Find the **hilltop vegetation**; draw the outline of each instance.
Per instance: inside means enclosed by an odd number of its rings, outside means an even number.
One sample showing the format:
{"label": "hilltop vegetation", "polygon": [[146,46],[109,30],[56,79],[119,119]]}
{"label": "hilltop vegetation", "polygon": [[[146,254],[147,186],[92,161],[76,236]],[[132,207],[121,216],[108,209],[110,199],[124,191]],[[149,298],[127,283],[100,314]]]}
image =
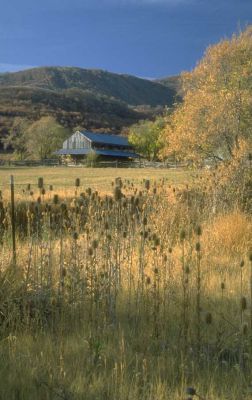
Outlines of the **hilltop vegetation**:
{"label": "hilltop vegetation", "polygon": [[86,129],[119,132],[124,127],[129,126],[140,120],[151,118],[165,106],[172,106],[176,96],[176,90],[165,86],[159,83],[127,75],[121,75],[99,70],[88,70],[79,68],[63,67],[43,67],[12,73],[0,74],[0,136],[4,136],[11,131],[15,117],[20,117],[33,122],[44,116],[53,116],[61,125],[72,129],[78,125]]}
{"label": "hilltop vegetation", "polygon": [[60,92],[44,89],[29,87],[4,87],[0,89],[0,115],[1,119],[0,128],[2,135],[7,134],[12,127],[15,117],[19,117],[30,120],[32,122],[43,116],[54,116],[63,126],[72,128],[80,125],[86,128],[94,130],[101,129],[114,131],[119,130],[123,127],[131,124],[147,116],[144,112],[139,112],[130,108],[118,100],[110,99],[108,97],[95,95],[91,92],[74,89],[70,89]]}
{"label": "hilltop vegetation", "polygon": [[168,86],[168,88],[161,84],[149,80],[138,78],[133,76],[113,73],[101,70],[92,70],[70,67],[42,67],[18,72],[0,75],[0,85],[3,86],[35,87],[45,89],[60,91],[74,88],[85,91],[87,90],[97,95],[116,99],[132,106],[142,105],[159,106],[172,105],[176,94],[176,89]]}
{"label": "hilltop vegetation", "polygon": [[158,79],[154,82],[157,82],[163,85],[172,90],[177,94],[179,100],[180,99],[182,98],[182,82],[181,75],[177,75],[175,76],[169,76],[159,79]]}

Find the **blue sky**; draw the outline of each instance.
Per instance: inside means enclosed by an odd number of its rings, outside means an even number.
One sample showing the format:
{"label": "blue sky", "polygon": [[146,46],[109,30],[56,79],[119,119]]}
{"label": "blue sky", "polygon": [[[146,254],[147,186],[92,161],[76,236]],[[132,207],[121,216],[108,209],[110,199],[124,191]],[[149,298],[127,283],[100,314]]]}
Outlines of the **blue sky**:
{"label": "blue sky", "polygon": [[177,74],[184,70],[191,70],[202,56],[206,47],[216,42],[252,22],[252,0],[0,0],[1,7],[0,18],[0,72],[17,70],[32,66],[59,65],[98,68],[120,73],[126,73],[151,78]]}

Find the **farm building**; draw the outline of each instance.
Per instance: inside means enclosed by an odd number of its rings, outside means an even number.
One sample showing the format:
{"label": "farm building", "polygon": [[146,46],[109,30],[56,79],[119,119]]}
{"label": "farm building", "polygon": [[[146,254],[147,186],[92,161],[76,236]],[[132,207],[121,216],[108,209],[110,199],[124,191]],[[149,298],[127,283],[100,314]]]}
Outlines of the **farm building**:
{"label": "farm building", "polygon": [[92,153],[97,155],[99,158],[107,160],[127,160],[134,159],[139,157],[134,151],[132,147],[129,143],[127,138],[122,136],[109,134],[94,133],[87,131],[81,132],[77,130],[71,137],[64,141],[63,148],[55,153],[63,158],[70,158],[77,162],[82,160],[86,158],[88,154]]}

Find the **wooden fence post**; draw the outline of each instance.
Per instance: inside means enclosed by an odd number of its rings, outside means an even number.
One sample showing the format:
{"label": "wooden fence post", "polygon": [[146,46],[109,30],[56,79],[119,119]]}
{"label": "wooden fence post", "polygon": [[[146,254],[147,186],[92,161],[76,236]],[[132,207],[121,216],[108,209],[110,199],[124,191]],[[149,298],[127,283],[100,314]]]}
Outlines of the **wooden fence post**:
{"label": "wooden fence post", "polygon": [[10,177],[11,201],[11,216],[12,234],[12,245],[13,257],[13,261],[14,267],[16,264],[16,241],[15,222],[15,207],[14,188],[14,178],[12,174]]}

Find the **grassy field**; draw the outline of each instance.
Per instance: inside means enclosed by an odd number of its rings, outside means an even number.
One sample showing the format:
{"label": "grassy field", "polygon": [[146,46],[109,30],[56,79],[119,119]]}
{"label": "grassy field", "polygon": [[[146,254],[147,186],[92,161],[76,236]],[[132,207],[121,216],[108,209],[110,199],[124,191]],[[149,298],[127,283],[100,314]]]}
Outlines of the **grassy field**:
{"label": "grassy field", "polygon": [[[195,190],[199,182],[191,171],[139,169],[24,168],[0,170],[4,198],[0,201],[0,399],[21,400],[178,400],[197,398],[186,394],[186,387],[195,387],[203,400],[249,400],[252,358],[252,295],[251,216],[244,211],[234,208],[216,210],[215,198]],[[16,190],[22,201],[16,204],[16,233],[17,261],[13,264],[8,181],[11,174],[15,176]],[[37,188],[38,177],[44,177],[45,194]],[[77,191],[74,184],[77,177],[82,181]],[[48,191],[48,184],[54,185],[54,190]],[[120,175],[122,182],[114,180]],[[26,190],[28,182],[32,187]]]}
{"label": "grassy field", "polygon": [[53,185],[54,191],[58,193],[63,197],[69,197],[73,194],[73,190],[76,178],[80,178],[80,190],[84,191],[89,187],[102,193],[111,194],[113,190],[111,183],[115,181],[115,177],[120,177],[124,180],[128,180],[138,186],[142,183],[144,179],[151,179],[152,181],[164,179],[171,185],[183,185],[192,181],[194,175],[191,171],[147,168],[133,168],[94,168],[72,167],[34,167],[30,168],[24,167],[21,168],[4,168],[0,169],[0,189],[6,199],[9,195],[9,190],[10,176],[14,175],[16,198],[19,199],[23,197],[23,192],[29,183],[31,186],[31,190],[36,193],[38,177],[43,177],[45,189],[48,189],[49,185]]}
{"label": "grassy field", "polygon": [[40,176],[44,177],[45,184],[50,184],[61,187],[74,185],[75,178],[80,178],[81,182],[84,187],[90,187],[101,190],[106,190],[111,188],[111,183],[117,175],[123,179],[128,179],[133,182],[138,183],[145,179],[149,179],[156,180],[164,178],[168,179],[170,183],[175,184],[185,183],[191,176],[191,172],[182,170],[177,170],[146,168],[95,168],[73,167],[34,167],[30,168],[26,167],[19,168],[4,168],[0,169],[0,182],[1,186],[5,186],[9,184],[9,179],[10,175],[13,175],[15,179],[15,183],[19,185],[24,185],[28,183],[33,184],[37,184],[37,180]]}

